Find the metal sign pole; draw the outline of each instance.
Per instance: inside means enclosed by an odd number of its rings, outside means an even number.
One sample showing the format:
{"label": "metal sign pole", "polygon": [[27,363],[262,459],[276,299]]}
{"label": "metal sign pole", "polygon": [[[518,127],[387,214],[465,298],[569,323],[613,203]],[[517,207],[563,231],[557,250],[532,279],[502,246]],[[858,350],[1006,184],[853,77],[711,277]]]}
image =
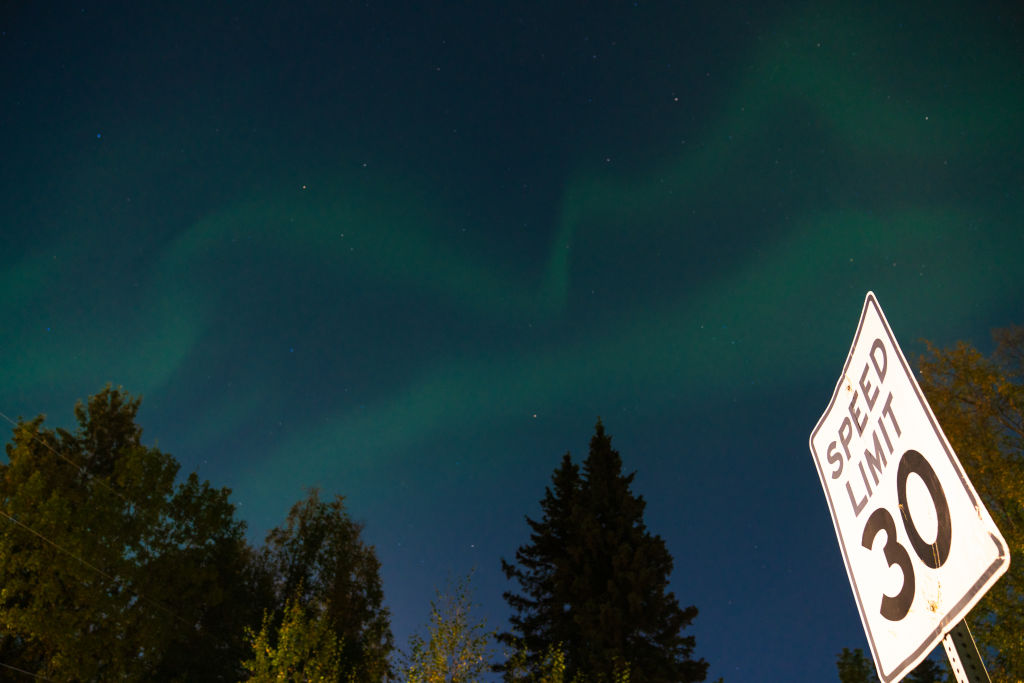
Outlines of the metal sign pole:
{"label": "metal sign pole", "polygon": [[961,619],[943,639],[943,645],[950,663],[955,678],[958,683],[991,683],[977,647],[965,621]]}

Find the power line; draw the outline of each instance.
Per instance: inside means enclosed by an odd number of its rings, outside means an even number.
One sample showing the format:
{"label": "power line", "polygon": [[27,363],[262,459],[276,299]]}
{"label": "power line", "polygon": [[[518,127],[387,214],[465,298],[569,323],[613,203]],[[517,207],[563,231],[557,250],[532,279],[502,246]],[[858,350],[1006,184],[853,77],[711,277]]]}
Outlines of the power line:
{"label": "power line", "polygon": [[18,672],[39,680],[47,681],[51,681],[53,680],[45,677],[17,667],[7,664],[0,662],[0,667],[1,667]]}
{"label": "power line", "polygon": [[[141,600],[160,610],[171,617],[191,628],[193,624],[180,616],[167,607],[147,597],[131,587],[121,579],[106,572],[61,546],[61,545],[12,516],[1,510],[0,515],[31,533],[50,545],[127,591]],[[29,434],[33,440],[62,460],[68,463],[83,473],[89,475],[89,481],[96,482],[127,503],[132,503],[124,495],[110,487],[103,479],[94,477],[87,473],[84,466],[79,465],[70,458],[54,449],[49,443],[39,437],[39,432],[34,431]],[[23,424],[14,421],[1,411],[0,417],[17,428]]]}
{"label": "power line", "polygon": [[160,610],[169,616],[192,628],[193,624],[181,617],[165,606],[149,598],[132,588],[120,579],[106,572],[71,552],[49,538],[25,524],[12,515],[0,510],[0,515],[31,533],[45,542],[84,565],[143,601]]}
{"label": "power line", "polygon": [[[20,527],[66,555],[70,557],[145,603],[157,609],[190,629],[194,628],[196,624],[185,619],[166,606],[148,597],[132,587],[125,581],[107,572],[72,552],[50,538],[29,526],[15,517],[0,509],[0,515],[13,524]],[[27,432],[31,439],[59,458],[78,470],[87,477],[87,481],[96,482],[128,504],[132,504],[123,494],[110,487],[103,479],[91,475],[86,469],[64,454],[55,449],[41,437],[38,431]],[[23,673],[41,680],[52,680],[0,662],[0,666]],[[16,428],[24,424],[15,421],[1,411],[0,416]],[[229,644],[219,638],[215,639],[221,646]]]}
{"label": "power line", "polygon": [[[116,577],[111,575],[64,548],[54,541],[33,529],[17,519],[0,510],[1,515],[76,560],[137,597],[162,611],[166,614],[190,627],[193,625],[165,606],[148,598],[132,588]],[[84,474],[88,474],[83,466],[79,465],[65,455],[57,451],[44,440],[40,438],[37,430],[30,433],[33,440],[61,459],[70,464]],[[103,479],[89,476],[89,481],[97,482],[129,504],[131,503],[124,495],[110,487]],[[17,428],[22,424],[15,422],[1,411],[0,417],[7,421]]]}
{"label": "power line", "polygon": [[[196,625],[183,618],[167,607],[156,601],[151,599],[128,585],[120,579],[106,572],[87,561],[76,555],[48,537],[25,524],[13,516],[0,509],[0,516],[31,533],[53,547],[84,565],[136,597],[141,601],[154,607],[183,624],[190,629]],[[0,667],[4,667],[18,671],[43,680],[51,681],[53,679],[42,677],[6,664],[0,663]],[[218,638],[214,641],[221,646],[230,646],[226,641]]]}
{"label": "power line", "polygon": [[89,568],[115,583],[120,584],[120,581],[115,577],[109,574],[64,548],[44,535],[36,531],[13,516],[8,514],[0,509],[0,516],[4,517],[13,523],[23,528],[52,546],[76,560],[85,566]]}
{"label": "power line", "polygon": [[[112,493],[120,498],[127,504],[132,504],[124,495],[111,487],[101,478],[97,478],[87,471],[86,467],[77,463],[67,456],[54,449],[49,443],[39,437],[39,432],[35,431],[30,433],[32,440],[39,444],[56,456],[69,464],[76,469],[90,481],[98,483]],[[0,412],[0,417],[16,428],[21,427],[24,423],[16,422],[2,412]]]}

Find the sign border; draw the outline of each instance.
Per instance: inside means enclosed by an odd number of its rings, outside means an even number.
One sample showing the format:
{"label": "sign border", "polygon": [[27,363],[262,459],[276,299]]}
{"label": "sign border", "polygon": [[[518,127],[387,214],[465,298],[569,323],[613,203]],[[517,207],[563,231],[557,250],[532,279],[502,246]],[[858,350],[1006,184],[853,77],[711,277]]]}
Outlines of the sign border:
{"label": "sign border", "polygon": [[[814,440],[834,406],[842,389],[870,307],[877,313],[890,343],[897,352],[902,370],[910,380],[916,396],[947,457],[957,474],[964,489],[975,508],[982,506],[974,489],[940,426],[917,381],[873,292],[869,291],[866,295],[856,332],[831,400],[812,431],[809,440],[810,447],[818,474],[824,490],[846,570],[854,595],[858,611],[873,654],[877,653],[873,635],[869,626],[860,592],[847,555],[846,542],[838,523],[833,500],[825,481],[820,458],[814,445]],[[947,628],[964,618],[968,612],[984,595],[983,586],[1008,562],[1007,551],[998,537],[990,532],[989,537],[997,547],[997,558],[967,592],[942,618],[936,628],[924,638],[914,651],[887,674],[878,667],[883,683],[889,683],[899,676],[905,674],[912,664],[917,664],[923,653],[937,646]]]}

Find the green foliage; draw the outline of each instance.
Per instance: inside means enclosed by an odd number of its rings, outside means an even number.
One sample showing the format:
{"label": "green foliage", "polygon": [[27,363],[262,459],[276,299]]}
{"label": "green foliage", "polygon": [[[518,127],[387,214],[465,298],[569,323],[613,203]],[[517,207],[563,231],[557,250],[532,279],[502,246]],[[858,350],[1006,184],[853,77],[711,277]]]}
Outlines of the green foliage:
{"label": "green foliage", "polygon": [[566,453],[541,501],[541,520],[526,519],[531,530],[530,543],[516,550],[516,564],[501,561],[506,576],[517,581],[522,593],[506,592],[505,597],[514,612],[511,622],[514,633],[501,633],[499,640],[523,653],[502,666],[507,678],[516,678],[515,668],[534,681],[554,671],[546,667],[554,648],[559,648],[561,678],[609,682],[626,674],[633,683],[705,680],[707,663],[691,658],[695,638],[680,633],[697,615],[696,607],[680,608],[674,595],[667,588],[673,562],[661,537],[650,535],[642,519],[645,502],[629,490],[634,474],[623,475],[621,459],[599,420],[582,473]]}
{"label": "green foliage", "polygon": [[[878,683],[875,666],[871,659],[865,656],[863,651],[859,648],[852,650],[844,648],[837,659],[837,666],[840,683]],[[944,668],[931,659],[925,659],[903,679],[909,683],[941,683],[947,679]]]}
{"label": "green foliage", "polygon": [[551,646],[544,654],[537,679],[537,683],[565,683],[565,674],[566,670],[565,657],[564,653],[560,646]]}
{"label": "green foliage", "polygon": [[[544,653],[535,669],[531,671],[528,664],[529,660],[527,651],[520,647],[509,656],[504,669],[504,680],[524,683],[587,683],[588,680],[580,670],[575,673],[571,680],[566,678],[566,671],[565,652],[559,644],[549,647]],[[629,683],[631,678],[629,663],[622,662],[613,671],[611,683]],[[721,677],[716,683],[722,683]]]}
{"label": "green foliage", "polygon": [[86,681],[153,678],[233,680],[244,645],[242,633],[253,602],[245,581],[239,581],[249,557],[241,522],[235,521],[228,489],[215,489],[192,474],[176,486],[179,465],[172,456],[141,444],[141,429],[135,422],[140,400],[109,387],[74,408],[78,426],[74,433],[43,428],[44,417],[19,421],[6,448],[8,463],[0,466],[0,630],[0,648],[5,662],[53,679]]}
{"label": "green foliage", "polygon": [[347,672],[359,683],[376,683],[391,675],[389,659],[393,646],[389,612],[384,605],[379,563],[373,547],[363,543],[361,536],[363,527],[348,516],[342,497],[337,495],[331,502],[320,501],[318,490],[312,489],[306,499],[295,504],[289,513],[284,526],[270,530],[261,560],[273,579],[277,608],[275,619],[280,619],[289,600],[295,600],[304,610],[319,613],[329,623],[341,645],[341,670]]}
{"label": "green foliage", "polygon": [[946,673],[944,668],[931,659],[925,659],[915,668],[905,680],[909,683],[941,683],[946,680]]}
{"label": "green foliage", "polygon": [[[560,644],[550,645],[539,658],[532,659],[525,647],[520,644],[511,652],[502,668],[504,680],[510,683],[570,683],[566,677],[566,666],[564,650]],[[582,674],[576,673],[571,683],[582,683],[583,679]]]}
{"label": "green foliage", "polygon": [[410,639],[410,652],[403,667],[407,683],[476,683],[484,680],[484,672],[489,670],[489,645],[492,635],[486,631],[484,621],[474,621],[470,615],[473,606],[468,577],[444,592],[438,592],[436,599],[432,602],[426,638],[414,634]]}
{"label": "green foliage", "polygon": [[994,330],[995,352],[988,358],[963,341],[950,349],[940,350],[931,345],[920,363],[921,384],[930,404],[966,471],[1009,546],[1011,561],[1009,569],[971,612],[968,621],[994,683],[1017,683],[1024,680],[1024,520],[1024,327]]}
{"label": "green foliage", "polygon": [[837,659],[838,674],[840,683],[878,683],[878,679],[873,662],[864,655],[863,651],[859,648],[852,650],[844,647]]}
{"label": "green foliage", "polygon": [[360,541],[362,527],[348,518],[340,497],[329,503],[321,502],[316,491],[293,507],[284,526],[271,531],[259,554],[244,542],[244,525],[235,519],[228,489],[215,489],[194,474],[177,483],[179,466],[173,457],[141,443],[141,429],[135,422],[140,401],[108,387],[75,410],[78,426],[74,433],[43,428],[43,417],[18,423],[7,449],[8,461],[0,469],[0,661],[57,680],[99,681],[114,680],[237,680],[245,673],[240,663],[249,651],[244,638],[247,628],[257,625],[264,608],[271,610],[261,632],[264,655],[275,653],[271,662],[257,652],[249,662],[263,674],[269,661],[285,672],[305,646],[324,641],[319,629],[328,628],[335,640],[337,667],[316,669],[330,680],[378,682],[388,676],[391,636],[375,552]]}
{"label": "green foliage", "polygon": [[309,614],[295,598],[286,604],[280,628],[274,629],[274,620],[269,614],[265,615],[259,634],[247,629],[252,651],[252,658],[242,663],[249,675],[251,683],[332,683],[343,679],[341,660],[341,645],[328,619],[322,614]]}

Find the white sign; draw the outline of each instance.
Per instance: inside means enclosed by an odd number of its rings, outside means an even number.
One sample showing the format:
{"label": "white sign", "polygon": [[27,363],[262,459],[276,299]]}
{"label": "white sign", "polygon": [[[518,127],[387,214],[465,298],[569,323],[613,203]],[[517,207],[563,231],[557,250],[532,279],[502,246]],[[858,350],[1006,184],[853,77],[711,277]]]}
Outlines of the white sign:
{"label": "white sign", "polygon": [[853,592],[881,680],[886,683],[900,680],[922,661],[1007,569],[1009,558],[1006,544],[962,468],[923,395],[872,292],[867,294],[854,340],[831,401],[810,436],[810,447],[831,513]]}

